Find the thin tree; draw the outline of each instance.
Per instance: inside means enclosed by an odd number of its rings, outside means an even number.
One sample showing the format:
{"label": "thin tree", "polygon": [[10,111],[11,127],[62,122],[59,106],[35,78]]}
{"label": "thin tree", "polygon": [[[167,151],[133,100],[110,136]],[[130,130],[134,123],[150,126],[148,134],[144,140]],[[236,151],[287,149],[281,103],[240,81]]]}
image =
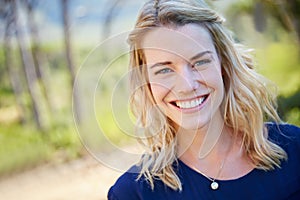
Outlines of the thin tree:
{"label": "thin tree", "polygon": [[[113,21],[117,16],[120,11],[121,8],[120,3],[122,3],[122,0],[106,0],[108,1],[104,4],[107,6],[104,6],[105,10],[105,17],[104,21],[102,25],[102,38],[105,40],[110,35],[111,31],[111,29]],[[108,9],[105,8],[109,7],[108,8]]]}
{"label": "thin tree", "polygon": [[6,69],[8,73],[9,78],[14,94],[16,100],[16,104],[20,119],[20,121],[23,125],[26,121],[25,115],[26,111],[26,107],[23,101],[22,97],[23,89],[21,81],[19,78],[19,74],[15,64],[12,56],[13,54],[12,43],[11,38],[12,40],[13,30],[13,21],[14,21],[12,13],[11,6],[7,3],[9,2],[1,2],[7,4],[5,5],[2,4],[2,8],[6,8],[5,10],[1,10],[1,15],[5,16],[4,17],[4,21],[6,22],[4,38],[4,56],[5,62],[4,64]]}
{"label": "thin tree", "polygon": [[252,15],[256,30],[261,32],[265,30],[266,26],[266,16],[269,15],[273,17],[283,29],[289,32],[295,32],[295,38],[300,46],[300,0],[291,0],[287,1],[275,0],[272,1],[268,0],[253,0],[255,1],[243,2],[238,2],[231,6],[228,12],[231,13],[233,19],[237,19],[240,17],[236,17],[244,13],[250,15]]}
{"label": "thin tree", "polygon": [[32,55],[30,51],[26,48],[26,44],[24,36],[24,33],[21,26],[19,22],[18,9],[18,4],[17,0],[10,0],[10,1],[12,8],[13,17],[14,21],[14,25],[16,32],[16,37],[18,44],[20,52],[23,67],[25,72],[27,85],[28,85],[29,95],[31,99],[33,112],[34,120],[38,129],[44,131],[45,127],[42,119],[42,115],[41,106],[39,102],[38,88],[36,82],[37,78]]}
{"label": "thin tree", "polygon": [[81,123],[82,119],[82,115],[80,106],[79,89],[78,87],[74,88],[73,88],[76,76],[76,69],[74,64],[71,41],[71,36],[69,26],[70,28],[69,13],[69,7],[68,9],[69,1],[67,0],[61,0],[62,12],[63,19],[64,39],[65,45],[65,49],[67,64],[70,75],[71,85],[73,89],[73,94],[72,92],[73,98],[73,106],[74,114],[78,123]]}
{"label": "thin tree", "polygon": [[[127,1],[125,0],[108,0],[105,2],[104,11],[103,9],[104,15],[104,20],[102,24],[101,25],[101,42],[104,41],[110,36],[114,20],[118,15],[119,14],[122,7],[121,5],[122,1]],[[103,52],[101,56],[102,56],[102,61],[103,63],[107,63],[108,62],[109,52]]]}
{"label": "thin tree", "polygon": [[54,112],[53,103],[52,103],[50,94],[51,94],[51,86],[48,76],[49,78],[49,67],[47,64],[47,60],[45,55],[42,51],[40,47],[41,42],[37,24],[36,23],[34,13],[34,7],[39,4],[37,0],[23,0],[23,2],[26,8],[27,20],[30,30],[30,36],[32,44],[32,54],[35,62],[34,63],[36,67],[37,75],[39,76],[37,76],[40,81],[40,85],[48,108],[49,108],[51,114],[52,113]]}

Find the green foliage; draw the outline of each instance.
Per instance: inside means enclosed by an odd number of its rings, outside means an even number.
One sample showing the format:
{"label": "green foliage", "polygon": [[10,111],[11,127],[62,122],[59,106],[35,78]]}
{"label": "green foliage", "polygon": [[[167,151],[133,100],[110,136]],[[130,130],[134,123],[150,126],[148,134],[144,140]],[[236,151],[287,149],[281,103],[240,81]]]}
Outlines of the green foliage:
{"label": "green foliage", "polygon": [[287,40],[275,43],[271,43],[267,45],[265,49],[258,54],[258,59],[261,66],[262,66],[260,71],[267,77],[278,85],[279,93],[284,96],[289,96],[296,92],[300,87],[300,81],[299,77],[300,73],[300,66],[297,47]]}
{"label": "green foliage", "polygon": [[[5,76],[5,82],[1,78],[0,85],[0,164],[0,176],[18,171],[35,166],[41,163],[48,162],[66,161],[80,156],[82,152],[82,146],[72,123],[71,104],[71,87],[68,83],[69,79],[65,65],[65,59],[62,50],[57,46],[45,46],[41,49],[45,52],[49,60],[51,87],[52,91],[47,91],[51,98],[54,108],[54,112],[51,121],[47,122],[48,126],[44,132],[38,131],[34,125],[31,112],[31,103],[24,79],[20,78],[25,89],[21,95],[22,100],[25,106],[25,112],[26,124],[20,124],[20,114],[17,108],[16,99],[10,84],[7,84],[9,77]],[[15,60],[13,61],[14,67],[21,69],[21,62],[19,56],[14,56]],[[0,71],[4,71],[4,59],[0,55]],[[44,109],[43,112],[49,115],[49,110]],[[0,48],[1,53],[4,48]]]}
{"label": "green foliage", "polygon": [[81,147],[80,141],[75,129],[70,126],[56,126],[52,128],[50,132],[47,136],[49,144],[50,144],[54,151],[58,151],[62,150],[66,152],[66,159],[70,159],[78,157],[80,155]]}
{"label": "green foliage", "polygon": [[279,111],[281,116],[283,120],[289,123],[300,125],[300,119],[299,115],[300,107],[299,101],[300,89],[300,81],[299,76],[300,74],[299,49],[293,42],[285,38],[284,37],[281,41],[269,43],[263,50],[258,52],[257,55],[258,61],[261,66],[259,71],[278,86],[279,104]]}
{"label": "green foliage", "polygon": [[[9,125],[2,125],[0,128],[0,176],[22,170],[25,168],[32,167],[40,163],[45,162],[52,162],[57,160],[64,161],[76,158],[80,155],[82,149],[79,139],[74,131],[68,127],[56,127],[52,129],[45,133],[41,133],[31,126],[27,126],[16,124],[11,124]],[[62,152],[63,157],[56,157],[57,152]]]}
{"label": "green foliage", "polygon": [[4,86],[3,85],[0,89],[0,96],[4,98],[0,98],[0,107],[7,106],[7,105],[11,105],[11,102],[14,102],[14,98],[12,89]]}
{"label": "green foliage", "polygon": [[25,167],[29,167],[38,163],[44,161],[48,159],[50,155],[50,149],[43,141],[42,135],[36,131],[31,127],[26,127],[22,126],[15,124],[17,125],[1,126],[0,133],[0,163],[1,161],[0,170],[0,174],[7,174]]}
{"label": "green foliage", "polygon": [[299,30],[295,30],[291,33],[291,24],[287,23],[289,18],[296,23],[300,19],[290,11],[296,6],[292,6],[293,2],[286,2],[280,5],[270,1],[250,1],[245,0],[241,1],[238,1],[228,8],[227,13],[229,25],[233,27],[234,31],[242,43],[255,49],[256,60],[259,65],[258,68],[260,72],[278,86],[279,106],[278,110],[283,120],[289,123],[300,125],[299,113],[300,107],[299,101],[300,89],[300,81],[299,77],[300,73],[300,59],[299,54],[300,50],[299,45]]}
{"label": "green foliage", "polygon": [[300,126],[300,108],[295,108],[291,109],[287,114],[286,113],[285,120],[288,122],[292,124],[294,124],[298,126]]}
{"label": "green foliage", "polygon": [[[18,115],[11,120],[0,121],[0,176],[18,171],[35,166],[41,163],[50,162],[62,162],[70,160],[82,155],[84,151],[80,138],[75,128],[71,107],[72,105],[70,78],[65,64],[66,60],[62,51],[59,47],[45,45],[41,48],[47,55],[50,72],[49,72],[51,83],[51,91],[47,91],[52,101],[54,108],[49,125],[44,133],[39,131],[34,127],[32,116],[26,115],[27,122],[25,125],[19,124]],[[114,86],[122,75],[127,70],[128,60],[121,58],[116,61],[114,66],[109,67],[109,71],[99,87],[99,92],[97,98],[100,104],[99,110],[96,111],[100,127],[103,132],[103,137],[100,138],[100,142],[94,143],[100,148],[104,148],[104,144],[108,142],[115,144],[119,144],[128,139],[115,122],[115,118],[116,113],[112,114],[111,106],[112,91]],[[12,115],[12,111],[17,112],[16,100],[12,89],[6,85],[0,84],[0,119],[6,119],[6,115]],[[28,94],[25,90],[22,95],[22,99],[25,104],[26,112],[31,112],[31,102]],[[84,60],[90,49],[79,49],[79,60]],[[97,54],[92,58],[92,63],[99,64],[103,58]],[[116,111],[123,119],[127,116],[124,115],[120,109]],[[125,93],[121,92],[116,98],[121,99]],[[15,57],[18,58],[14,62],[20,64],[19,57]],[[121,87],[119,91],[126,91],[126,88]],[[91,140],[95,140],[93,134]],[[46,108],[45,111],[50,112]]]}

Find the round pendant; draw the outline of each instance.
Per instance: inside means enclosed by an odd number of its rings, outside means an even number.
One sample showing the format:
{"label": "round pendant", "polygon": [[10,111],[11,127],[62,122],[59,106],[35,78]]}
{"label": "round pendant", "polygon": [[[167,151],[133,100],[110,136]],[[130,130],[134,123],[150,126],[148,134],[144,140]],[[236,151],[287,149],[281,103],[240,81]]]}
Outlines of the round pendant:
{"label": "round pendant", "polygon": [[219,185],[217,182],[213,181],[211,184],[211,188],[214,190],[218,189]]}

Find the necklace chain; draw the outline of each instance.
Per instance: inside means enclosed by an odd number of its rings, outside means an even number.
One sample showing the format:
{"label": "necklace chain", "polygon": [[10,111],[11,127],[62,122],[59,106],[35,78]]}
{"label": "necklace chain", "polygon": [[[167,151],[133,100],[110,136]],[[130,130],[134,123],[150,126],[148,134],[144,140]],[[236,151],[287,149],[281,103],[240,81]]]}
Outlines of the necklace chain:
{"label": "necklace chain", "polygon": [[219,188],[219,184],[220,183],[216,182],[216,180],[220,175],[222,170],[225,163],[225,161],[227,157],[228,156],[226,156],[223,161],[219,169],[216,177],[214,178],[212,178],[208,176],[202,172],[198,169],[197,170],[198,172],[212,182],[210,186],[211,186],[211,189],[216,190]]}
{"label": "necklace chain", "polygon": [[218,179],[224,166],[226,160],[230,151],[230,148],[229,148],[225,156],[225,157],[222,162],[219,169],[216,177],[214,178],[212,178],[208,176],[202,172],[198,169],[197,170],[198,172],[212,182],[211,183],[210,185],[212,190],[217,190],[219,187],[219,183],[215,181],[217,180],[215,179]]}

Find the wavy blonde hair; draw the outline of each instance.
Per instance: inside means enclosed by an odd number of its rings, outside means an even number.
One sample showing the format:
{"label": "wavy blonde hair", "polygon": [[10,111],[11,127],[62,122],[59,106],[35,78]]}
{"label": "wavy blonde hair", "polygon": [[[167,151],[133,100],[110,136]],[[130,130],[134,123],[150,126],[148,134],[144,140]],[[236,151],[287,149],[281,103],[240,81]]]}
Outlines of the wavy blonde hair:
{"label": "wavy blonde hair", "polygon": [[287,156],[283,149],[278,146],[267,139],[267,130],[264,124],[266,120],[280,121],[276,111],[275,95],[270,92],[266,85],[266,80],[254,71],[254,66],[253,61],[248,51],[234,41],[231,35],[228,31],[222,24],[224,20],[214,11],[207,6],[204,1],[196,0],[166,0],[154,1],[152,0],[145,3],[138,16],[135,28],[129,35],[128,42],[131,48],[130,58],[132,95],[131,104],[132,110],[137,120],[138,133],[141,131],[145,138],[139,140],[146,148],[146,152],[140,161],[141,169],[139,178],[143,176],[148,180],[152,188],[154,188],[154,180],[159,179],[174,190],[182,190],[181,182],[174,169],[174,165],[177,161],[176,153],[177,143],[175,128],[173,122],[169,119],[156,107],[151,91],[148,79],[145,56],[140,46],[143,36],[154,27],[170,27],[174,28],[191,23],[199,24],[207,29],[211,36],[218,55],[221,61],[225,91],[225,95],[221,107],[222,114],[226,125],[230,127],[234,130],[234,134],[242,134],[242,146],[256,168],[267,170],[273,169],[280,166],[281,160],[286,158]]}

